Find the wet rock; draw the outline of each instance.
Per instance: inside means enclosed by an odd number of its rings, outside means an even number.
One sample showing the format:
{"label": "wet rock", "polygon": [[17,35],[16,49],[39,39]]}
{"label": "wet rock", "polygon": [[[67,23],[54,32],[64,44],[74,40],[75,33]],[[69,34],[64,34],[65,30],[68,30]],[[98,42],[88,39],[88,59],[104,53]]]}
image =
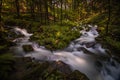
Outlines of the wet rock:
{"label": "wet rock", "polygon": [[25,36],[20,33],[21,32],[16,32],[12,29],[10,30],[9,31],[8,38],[11,39],[15,39],[20,37],[24,37]]}
{"label": "wet rock", "polygon": [[90,42],[92,43],[87,43],[85,44],[87,48],[93,47],[96,43],[94,42]]}
{"label": "wet rock", "polygon": [[72,41],[71,43],[66,49],[65,47],[65,51],[72,52],[74,47],[74,43]]}
{"label": "wet rock", "polygon": [[96,61],[95,64],[97,67],[102,67],[103,66],[101,62],[100,61]]}
{"label": "wet rock", "polygon": [[69,75],[67,80],[89,80],[86,76],[77,70],[74,71]]}
{"label": "wet rock", "polygon": [[78,48],[82,46],[79,44],[77,44],[73,47]]}
{"label": "wet rock", "polygon": [[120,58],[118,57],[113,57],[113,59],[119,63],[120,63]]}
{"label": "wet rock", "polygon": [[73,48],[69,47],[64,49],[66,50],[64,51],[72,52],[73,50]]}
{"label": "wet rock", "polygon": [[29,52],[34,51],[33,47],[30,45],[23,45],[22,47],[25,52]]}
{"label": "wet rock", "polygon": [[102,68],[102,66],[103,66],[101,62],[97,61],[96,60],[95,64],[97,71],[101,72]]}
{"label": "wet rock", "polygon": [[95,54],[89,51],[83,47],[80,47],[76,49],[79,51],[82,51],[86,54]]}
{"label": "wet rock", "polygon": [[61,61],[53,61],[51,65],[54,69],[55,68],[61,72],[65,74],[68,74],[72,72],[72,71],[68,65]]}
{"label": "wet rock", "polygon": [[80,51],[84,48],[82,47],[77,48],[78,51]]}
{"label": "wet rock", "polygon": [[28,57],[29,58],[16,58],[16,62],[15,67],[16,65],[16,71],[15,71],[13,75],[12,73],[12,79],[10,80],[15,80],[13,79],[18,80],[88,80],[88,79],[85,75],[78,71],[72,71],[70,67],[68,65],[61,61],[51,61],[53,62],[46,61],[40,62],[32,61],[32,59]]}

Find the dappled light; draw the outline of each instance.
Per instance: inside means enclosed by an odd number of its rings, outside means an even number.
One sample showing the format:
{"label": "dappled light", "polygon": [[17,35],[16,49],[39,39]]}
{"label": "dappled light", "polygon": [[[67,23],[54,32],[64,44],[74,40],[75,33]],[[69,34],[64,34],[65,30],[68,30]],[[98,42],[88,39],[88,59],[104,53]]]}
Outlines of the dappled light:
{"label": "dappled light", "polygon": [[0,0],[0,80],[120,80],[120,17],[120,0]]}

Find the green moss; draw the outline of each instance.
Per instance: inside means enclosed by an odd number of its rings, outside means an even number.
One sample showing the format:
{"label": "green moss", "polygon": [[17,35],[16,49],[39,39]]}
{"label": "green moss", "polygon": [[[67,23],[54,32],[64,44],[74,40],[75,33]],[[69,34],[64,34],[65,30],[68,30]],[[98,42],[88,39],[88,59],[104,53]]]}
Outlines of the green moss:
{"label": "green moss", "polygon": [[74,71],[70,74],[68,79],[71,80],[89,80],[86,76],[77,70]]}
{"label": "green moss", "polygon": [[88,80],[88,79],[85,75],[78,71],[76,71],[72,72],[70,68],[68,67],[70,66],[68,66],[62,62],[49,62],[45,61],[47,62],[36,63],[38,62],[27,62],[27,63],[26,67],[27,65],[26,71],[21,79],[24,80]]}
{"label": "green moss", "polygon": [[41,26],[41,28],[39,28],[43,31],[39,32],[35,32],[33,36],[32,35],[31,39],[36,41],[41,45],[45,46],[46,48],[54,50],[57,49],[62,49],[66,47],[70,42],[71,41],[75,39],[80,36],[80,35],[79,31],[76,31],[72,30],[72,27],[66,26],[52,25],[48,26]]}

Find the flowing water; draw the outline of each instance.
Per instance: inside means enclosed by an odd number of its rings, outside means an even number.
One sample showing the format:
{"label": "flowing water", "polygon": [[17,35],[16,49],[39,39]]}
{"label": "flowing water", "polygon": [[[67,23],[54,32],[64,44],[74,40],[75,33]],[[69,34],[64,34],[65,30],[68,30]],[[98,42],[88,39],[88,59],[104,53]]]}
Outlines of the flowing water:
{"label": "flowing water", "polygon": [[[33,34],[28,33],[25,29],[21,29],[17,27],[14,29],[17,35],[18,34],[22,34],[25,36],[21,38],[18,38],[14,40],[13,41],[17,43],[17,45],[13,47],[12,48],[12,49],[16,55],[17,56],[21,56],[35,58],[33,59],[37,60],[58,61],[62,61],[67,64],[74,70],[78,70],[83,73],[91,80],[120,80],[120,64],[116,61],[109,57],[107,53],[106,54],[106,49],[103,49],[101,45],[95,41],[95,38],[99,36],[99,35],[96,29],[97,29],[97,26],[93,26],[89,25],[87,26],[91,29],[88,30],[87,31],[85,27],[82,31],[81,29],[80,33],[83,34],[77,39],[71,42],[68,46],[68,47],[63,50],[55,51],[51,52],[51,51],[46,49],[44,46],[40,46],[36,43],[35,42],[31,42],[29,41],[30,37]],[[22,46],[25,45],[31,45],[33,47],[34,51],[26,53],[23,49]]]}

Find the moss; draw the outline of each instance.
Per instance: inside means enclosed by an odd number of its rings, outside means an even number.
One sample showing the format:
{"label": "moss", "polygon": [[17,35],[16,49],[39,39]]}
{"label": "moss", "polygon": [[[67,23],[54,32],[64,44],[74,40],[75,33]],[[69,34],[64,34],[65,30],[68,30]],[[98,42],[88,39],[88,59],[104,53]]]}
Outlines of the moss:
{"label": "moss", "polygon": [[45,46],[46,48],[54,50],[58,49],[62,49],[66,47],[70,42],[71,41],[75,39],[80,36],[79,29],[78,31],[72,30],[72,27],[66,26],[52,25],[48,26],[41,26],[41,30],[43,31],[39,32],[35,32],[33,36],[32,35],[31,40],[35,40],[36,41],[41,45]]}
{"label": "moss", "polygon": [[66,64],[62,62],[43,62],[39,63],[33,62],[28,62],[30,63],[26,65],[30,65],[29,66],[26,71],[22,79],[23,80],[88,80],[88,79],[85,75],[78,71],[76,71],[72,72],[72,71],[67,64]]}
{"label": "moss", "polygon": [[89,80],[85,75],[76,70],[72,72],[69,76],[68,80]]}

